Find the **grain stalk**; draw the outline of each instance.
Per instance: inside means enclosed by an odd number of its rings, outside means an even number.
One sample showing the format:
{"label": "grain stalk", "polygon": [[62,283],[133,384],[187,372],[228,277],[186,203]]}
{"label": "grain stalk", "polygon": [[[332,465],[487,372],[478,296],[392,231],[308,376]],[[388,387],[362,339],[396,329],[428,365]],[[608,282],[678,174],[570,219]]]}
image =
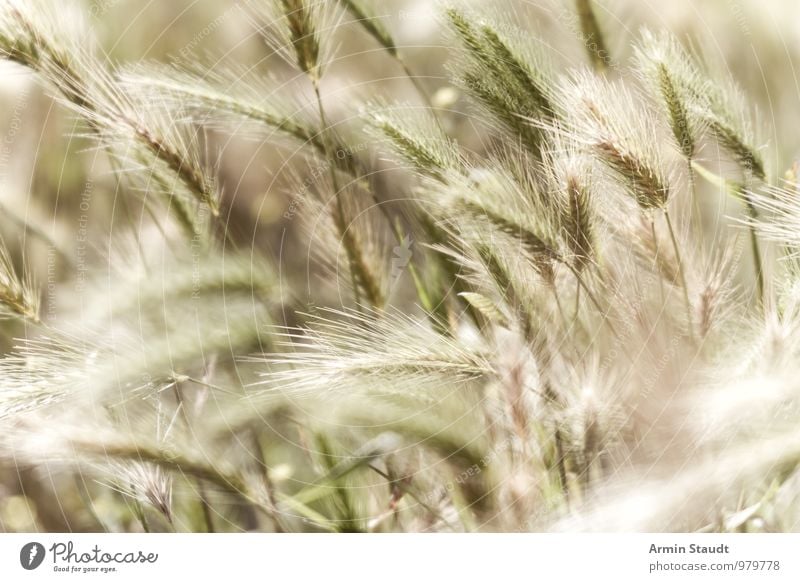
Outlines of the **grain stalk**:
{"label": "grain stalk", "polygon": [[576,5],[583,37],[582,40],[588,56],[592,65],[597,72],[602,73],[607,70],[610,55],[593,7],[593,0],[576,0]]}

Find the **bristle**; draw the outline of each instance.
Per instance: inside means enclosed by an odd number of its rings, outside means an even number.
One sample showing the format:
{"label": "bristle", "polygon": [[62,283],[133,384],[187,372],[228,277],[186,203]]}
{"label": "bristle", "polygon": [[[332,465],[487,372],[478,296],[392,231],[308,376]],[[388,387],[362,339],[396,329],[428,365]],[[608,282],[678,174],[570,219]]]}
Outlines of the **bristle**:
{"label": "bristle", "polygon": [[739,90],[731,79],[709,79],[696,61],[680,44],[676,39],[668,34],[655,35],[644,30],[641,43],[637,48],[637,59],[639,72],[656,86],[668,113],[673,134],[682,153],[688,158],[693,157],[698,133],[706,128],[749,174],[760,180],[764,180],[766,176],[764,163],[758,148],[753,145],[754,138],[746,108]]}
{"label": "bristle", "polygon": [[696,154],[700,120],[690,115],[688,101],[692,93],[701,92],[703,83],[690,58],[674,38],[666,34],[656,36],[646,29],[642,34],[642,41],[636,48],[636,59],[637,71],[665,112],[678,149],[688,160],[692,160]]}
{"label": "bristle", "polygon": [[[323,148],[319,135],[319,130],[297,113],[300,105],[282,104],[272,95],[275,91],[274,87],[249,73],[232,70],[219,73],[210,71],[197,72],[173,67],[151,67],[132,68],[121,72],[120,82],[126,89],[142,94],[142,98],[152,98],[153,91],[158,92],[166,105],[178,116],[184,111],[202,113],[206,121],[212,116],[223,121],[220,125],[226,127],[225,120],[232,117],[258,125],[291,138],[302,144],[309,143],[322,154]],[[269,94],[269,102],[264,101]]]}
{"label": "bristle", "polygon": [[592,261],[595,254],[594,239],[594,231],[592,223],[590,203],[590,195],[585,185],[581,184],[577,176],[572,175],[567,178],[566,189],[567,193],[569,212],[566,226],[567,240],[569,246],[578,271],[582,271]]}
{"label": "bristle", "polygon": [[452,29],[464,47],[462,61],[455,65],[455,72],[467,91],[511,132],[519,137],[532,153],[540,153],[543,147],[541,131],[529,122],[533,119],[551,119],[556,114],[552,99],[552,90],[546,66],[530,47],[520,47],[509,41],[499,30],[514,30],[512,25],[497,25],[477,16],[451,7],[446,10],[446,16]]}
{"label": "bristle", "polygon": [[36,288],[31,275],[26,272],[21,277],[17,272],[5,243],[0,238],[0,305],[5,315],[22,318],[34,323],[40,323],[40,293]]}
{"label": "bristle", "polygon": [[249,9],[254,11],[257,25],[262,25],[265,41],[281,56],[316,83],[321,79],[330,60],[332,28],[336,26],[338,19],[335,2],[322,2],[315,0],[270,0],[256,5],[250,4]]}
{"label": "bristle", "polygon": [[[58,28],[45,8],[38,2],[22,5],[11,1],[0,13],[0,52],[35,71],[52,92],[61,96],[66,104],[84,118],[96,138],[114,154],[120,156],[121,166],[125,168],[131,159],[137,163],[142,162],[129,150],[141,147],[143,151],[138,154],[155,160],[170,175],[175,177],[182,183],[189,195],[208,206],[214,216],[219,215],[218,196],[215,181],[208,175],[194,154],[188,149],[185,136],[171,124],[160,124],[159,117],[144,119],[145,111],[136,108],[120,88],[105,64],[91,51],[93,42],[81,37],[63,37],[56,32]],[[168,197],[177,196],[173,188],[165,193]],[[192,225],[184,221],[188,231],[192,235]],[[162,181],[170,183],[169,177],[160,177]],[[130,147],[126,142],[133,142],[134,148]]]}
{"label": "bristle", "polygon": [[652,117],[624,86],[581,74],[573,81],[567,82],[563,87],[565,110],[570,112],[570,119],[566,125],[574,132],[578,142],[588,147],[632,195],[639,206],[646,210],[662,208],[666,205],[670,191],[659,151],[652,138],[657,129]]}
{"label": "bristle", "polygon": [[440,178],[446,170],[458,167],[460,156],[452,140],[441,131],[428,111],[403,106],[381,107],[376,105],[366,110],[365,117],[371,127],[389,142],[395,151],[415,167],[421,173]]}
{"label": "bristle", "polygon": [[[698,15],[683,20],[686,38],[645,31],[631,39],[600,2],[581,0],[558,7],[510,0],[448,3],[423,26],[410,11],[391,17],[377,0],[258,0],[223,11],[181,50],[180,63],[115,65],[107,55],[147,54],[160,61],[198,15],[188,10],[170,24],[178,35],[139,47],[136,35],[97,43],[105,9],[127,16],[129,7],[98,4],[86,13],[70,1],[0,0],[0,58],[31,73],[3,89],[25,91],[9,115],[0,164],[12,173],[4,185],[0,269],[0,465],[0,527],[20,530],[11,500],[23,500],[36,530],[347,532],[498,531],[784,531],[798,523],[800,304],[800,200],[796,167],[769,185],[770,159],[786,159],[786,150],[761,147],[754,106],[737,85],[688,47],[703,39]],[[420,93],[411,105],[386,92],[410,84]],[[740,48],[718,44],[745,80]],[[765,59],[764,81],[772,90],[780,62]],[[26,79],[37,79],[47,92],[30,99]],[[780,127],[771,127],[778,147],[788,142]],[[785,86],[771,102],[783,114]],[[610,49],[634,58],[611,63]]]}

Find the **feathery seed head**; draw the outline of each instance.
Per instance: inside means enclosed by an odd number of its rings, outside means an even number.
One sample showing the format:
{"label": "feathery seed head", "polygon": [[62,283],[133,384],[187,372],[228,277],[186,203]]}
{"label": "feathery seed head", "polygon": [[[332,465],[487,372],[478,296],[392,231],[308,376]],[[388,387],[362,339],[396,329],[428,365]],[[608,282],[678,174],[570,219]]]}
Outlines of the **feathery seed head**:
{"label": "feathery seed head", "polygon": [[679,151],[689,160],[695,157],[698,137],[703,129],[702,118],[691,114],[691,95],[702,95],[707,93],[708,82],[702,77],[689,54],[672,35],[665,33],[657,35],[646,29],[642,33],[640,42],[635,46],[635,64],[637,73],[664,111]]}
{"label": "feathery seed head", "polygon": [[[551,120],[556,114],[553,99],[549,68],[529,43],[512,40],[507,32],[516,30],[512,25],[490,23],[480,16],[450,7],[445,10],[445,15],[450,28],[464,47],[459,59],[453,66],[456,77],[468,92],[509,131],[520,138],[533,154],[540,152],[543,146],[541,130],[530,124],[531,120]],[[528,38],[523,33],[512,35],[519,38]]]}
{"label": "feathery seed head", "polygon": [[116,469],[118,483],[115,487],[120,493],[130,496],[139,501],[149,504],[158,511],[171,523],[173,519],[172,496],[173,491],[171,475],[165,473],[163,467],[149,463],[142,463],[134,462],[130,463],[119,464]]}
{"label": "feathery seed head", "polygon": [[628,190],[640,207],[646,210],[664,208],[669,197],[669,186],[655,135],[657,135],[657,124],[652,116],[624,85],[586,74],[581,74],[562,84],[563,108],[571,114],[566,124],[577,143],[589,149],[612,173],[617,180]]}
{"label": "feathery seed head", "polygon": [[[445,379],[449,382],[463,382],[492,373],[492,367],[483,354],[470,350],[458,342],[438,334],[421,323],[401,314],[389,312],[378,318],[369,314],[361,315],[351,311],[339,312],[328,310],[310,317],[310,326],[303,329],[290,329],[278,335],[292,351],[265,357],[264,361],[273,369],[260,384],[268,389],[280,389],[301,395],[333,393],[358,387],[400,393],[404,390],[414,390],[410,394],[422,394],[415,382],[428,386],[428,382]],[[339,320],[328,319],[335,315]]]}
{"label": "feathery seed head", "polygon": [[265,39],[270,46],[288,62],[304,73],[316,84],[320,81],[330,58],[331,40],[339,19],[336,7],[336,2],[328,0],[269,0],[259,4],[257,11],[262,12],[257,16],[266,23]]}
{"label": "feathery seed head", "polygon": [[753,129],[741,91],[731,79],[713,80],[703,72],[696,59],[689,54],[672,35],[665,33],[658,35],[646,30],[642,34],[642,40],[636,48],[636,61],[639,74],[646,79],[653,92],[658,94],[668,114],[671,128],[681,152],[689,159],[694,152],[698,134],[707,129],[747,172],[759,180],[764,180],[766,176],[765,165],[758,147],[754,145],[755,139]]}
{"label": "feathery seed head", "polygon": [[447,136],[427,109],[396,105],[391,107],[374,105],[367,108],[363,114],[370,128],[389,143],[397,154],[403,158],[422,174],[441,180],[444,172],[461,166],[461,156],[453,140]]}
{"label": "feathery seed head", "polygon": [[36,287],[32,277],[29,273],[19,276],[4,242],[0,238],[0,313],[6,316],[19,317],[35,323],[40,323],[40,293]]}
{"label": "feathery seed head", "polygon": [[[275,133],[286,136],[302,144],[308,144],[321,155],[324,148],[317,125],[303,116],[301,104],[276,94],[276,81],[255,76],[250,72],[235,67],[211,70],[158,66],[130,67],[120,73],[120,82],[123,88],[140,99],[153,99],[153,93],[174,118],[190,123],[199,119],[208,125],[217,122],[221,129],[230,130],[230,125],[226,121],[234,120],[247,123],[249,128],[261,128],[261,133]],[[235,130],[242,131],[242,126],[238,125]]]}

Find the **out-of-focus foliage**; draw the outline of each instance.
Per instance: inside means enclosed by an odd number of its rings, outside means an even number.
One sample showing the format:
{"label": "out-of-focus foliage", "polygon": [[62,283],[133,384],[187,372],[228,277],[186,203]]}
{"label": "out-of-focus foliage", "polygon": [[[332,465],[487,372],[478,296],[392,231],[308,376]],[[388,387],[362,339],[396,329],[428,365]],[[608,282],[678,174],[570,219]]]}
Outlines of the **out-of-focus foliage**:
{"label": "out-of-focus foliage", "polygon": [[790,2],[736,0],[651,4],[632,0],[479,2],[260,0],[177,2],[0,0],[0,100],[4,103],[0,143],[0,528],[4,531],[537,531],[570,530],[791,531],[800,519],[797,440],[800,314],[798,287],[798,90],[793,65],[800,47]]}

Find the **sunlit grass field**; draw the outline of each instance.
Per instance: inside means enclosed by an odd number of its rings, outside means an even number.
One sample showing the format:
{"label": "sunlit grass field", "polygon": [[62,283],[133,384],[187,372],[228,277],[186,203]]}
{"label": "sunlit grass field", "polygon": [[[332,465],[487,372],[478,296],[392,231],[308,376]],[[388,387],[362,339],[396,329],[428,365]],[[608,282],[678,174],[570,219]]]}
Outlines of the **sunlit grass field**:
{"label": "sunlit grass field", "polygon": [[800,36],[791,2],[582,0],[400,1],[340,0],[199,0],[195,2],[0,0],[0,477],[0,531],[149,532],[795,531],[800,517],[800,350],[800,192],[798,186]]}

